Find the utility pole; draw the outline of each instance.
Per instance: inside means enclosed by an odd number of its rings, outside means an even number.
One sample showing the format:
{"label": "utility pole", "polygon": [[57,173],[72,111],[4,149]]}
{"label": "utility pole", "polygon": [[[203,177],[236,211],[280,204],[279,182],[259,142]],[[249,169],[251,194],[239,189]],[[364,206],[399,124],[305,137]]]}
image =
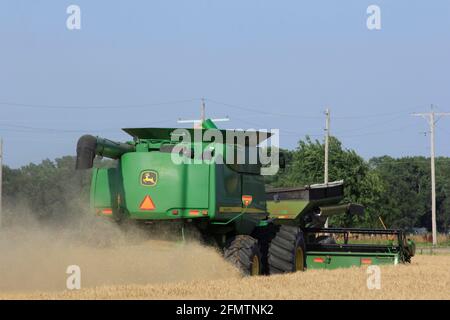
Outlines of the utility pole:
{"label": "utility pole", "polygon": [[1,137],[0,140],[0,230],[2,226],[2,213],[3,215],[2,208],[2,185],[3,181],[2,176],[3,170],[3,141]]}
{"label": "utility pole", "polygon": [[329,149],[329,145],[330,117],[330,112],[328,108],[327,108],[325,112],[326,117],[325,138],[325,152],[324,171],[324,182],[326,185],[329,181],[328,174],[328,167]]}
{"label": "utility pole", "polygon": [[[437,245],[436,215],[436,197],[435,174],[435,126],[440,117],[446,116],[450,116],[450,113],[438,113],[433,111],[433,105],[431,105],[431,112],[427,113],[415,113],[411,115],[415,116],[419,116],[423,117],[428,121],[430,128],[431,160],[431,176],[432,200],[431,198],[432,206],[432,236],[433,246]],[[436,116],[439,118],[436,120]]]}
{"label": "utility pole", "polygon": [[[330,122],[330,112],[328,108],[325,111],[326,118],[325,137],[325,150],[324,171],[324,183],[328,185],[329,180],[328,173],[328,165],[329,159],[328,161],[329,155],[329,142]],[[328,219],[327,217],[325,224],[325,228],[328,228]]]}

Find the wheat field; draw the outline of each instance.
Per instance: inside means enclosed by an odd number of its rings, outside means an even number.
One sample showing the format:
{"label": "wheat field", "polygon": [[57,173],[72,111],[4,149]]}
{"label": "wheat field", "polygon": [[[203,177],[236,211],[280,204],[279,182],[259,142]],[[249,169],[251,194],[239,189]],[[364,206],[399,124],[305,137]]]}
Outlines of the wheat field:
{"label": "wheat field", "polygon": [[[182,281],[170,283],[146,284],[131,284],[99,286],[73,291],[17,293],[0,295],[4,299],[184,299],[322,299],[450,299],[450,255],[421,255],[415,257],[411,265],[381,266],[381,289],[367,289],[367,268],[356,268],[333,270],[310,270],[306,272],[285,275],[253,277],[242,278],[234,274],[224,279]],[[208,269],[208,265],[204,265],[202,269]]]}
{"label": "wheat field", "polygon": [[[242,277],[234,267],[225,262],[220,253],[213,248],[200,245],[197,241],[190,241],[183,244],[160,239],[165,235],[134,231],[125,235],[117,230],[115,225],[99,224],[97,220],[89,220],[73,228],[45,228],[39,227],[13,228],[0,232],[0,299],[284,299],[450,299],[450,253],[445,250],[436,255],[422,254],[413,257],[411,264],[392,266],[381,266],[381,289],[367,289],[368,274],[366,267],[334,270],[312,270],[285,275],[250,277]],[[68,265],[78,265],[81,270],[81,290],[66,290],[67,271]]]}

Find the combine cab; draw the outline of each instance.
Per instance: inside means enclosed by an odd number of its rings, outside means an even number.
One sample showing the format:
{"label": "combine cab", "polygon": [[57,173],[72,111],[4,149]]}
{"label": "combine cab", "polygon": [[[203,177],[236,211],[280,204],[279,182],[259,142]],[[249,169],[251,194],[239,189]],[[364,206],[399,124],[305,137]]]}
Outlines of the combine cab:
{"label": "combine cab", "polygon": [[[245,159],[268,134],[255,132],[256,140],[241,137],[245,133],[229,130],[218,130],[210,120],[206,120],[200,129],[182,129],[170,128],[136,128],[123,130],[133,137],[132,141],[121,143],[88,135],[79,138],[77,149],[77,169],[91,169],[96,155],[118,160],[115,168],[93,168],[91,188],[91,208],[94,213],[119,222],[129,220],[153,224],[170,223],[179,227],[181,232],[188,226],[194,226],[208,242],[213,242],[223,250],[224,257],[235,265],[245,274],[251,275],[293,272],[310,268],[332,268],[356,265],[409,262],[414,253],[414,244],[406,239],[401,230],[382,230],[323,228],[326,218],[335,214],[361,214],[364,208],[355,204],[343,204],[343,181],[297,188],[265,190],[261,161],[251,162],[229,161],[230,155],[238,149],[244,151]],[[226,143],[203,138],[206,131],[224,136],[230,134],[243,143]],[[194,137],[199,134],[201,138],[190,141],[179,141],[182,135]],[[378,237],[384,237],[384,244],[379,243]]]}

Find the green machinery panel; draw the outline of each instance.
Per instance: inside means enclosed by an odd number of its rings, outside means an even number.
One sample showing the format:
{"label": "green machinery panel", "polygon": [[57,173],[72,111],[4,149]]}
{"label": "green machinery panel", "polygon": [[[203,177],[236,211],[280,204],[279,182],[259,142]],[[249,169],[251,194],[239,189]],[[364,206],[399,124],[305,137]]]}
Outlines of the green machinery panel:
{"label": "green machinery panel", "polygon": [[339,252],[322,252],[306,251],[306,262],[307,268],[314,269],[332,269],[356,266],[381,265],[384,264],[398,264],[399,260],[399,253],[361,253]]}
{"label": "green machinery panel", "polygon": [[[167,219],[167,216],[177,218],[187,215],[191,212],[198,216],[204,213],[195,211],[209,210],[209,165],[205,164],[194,164],[190,165],[182,164],[176,164],[171,161],[171,154],[162,152],[136,152],[123,155],[121,161],[121,173],[123,177],[124,193],[124,197],[126,204],[126,208],[131,218],[138,219]],[[151,199],[154,208],[149,210],[140,208],[147,195]],[[146,174],[151,174],[154,182],[150,184],[145,184]],[[179,213],[175,215],[174,210]]]}

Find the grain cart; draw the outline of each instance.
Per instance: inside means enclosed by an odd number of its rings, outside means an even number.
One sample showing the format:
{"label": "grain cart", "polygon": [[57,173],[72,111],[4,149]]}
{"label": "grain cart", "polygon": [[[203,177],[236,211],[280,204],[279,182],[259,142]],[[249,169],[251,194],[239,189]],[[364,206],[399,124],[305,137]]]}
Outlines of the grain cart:
{"label": "grain cart", "polygon": [[[225,259],[237,266],[244,274],[251,275],[284,273],[313,268],[331,268],[369,264],[395,264],[401,262],[409,262],[414,253],[414,244],[406,238],[401,230],[378,230],[338,228],[324,228],[325,219],[335,214],[360,214],[364,208],[355,204],[343,204],[343,181],[303,187],[265,190],[260,159],[253,163],[226,160],[227,155],[238,149],[243,150],[245,155],[258,146],[253,139],[244,139],[244,144],[205,140],[202,134],[211,130],[222,135],[233,134],[239,139],[243,132],[217,129],[212,120],[205,120],[201,128],[180,130],[175,128],[123,128],[133,139],[124,143],[87,135],[80,137],[77,147],[76,169],[91,169],[96,156],[117,159],[115,168],[93,168],[90,196],[90,207],[96,215],[103,216],[118,222],[133,220],[139,222],[157,224],[169,223],[179,227],[181,234],[187,226],[195,227],[207,241],[215,243],[223,252]],[[179,136],[194,136],[200,132],[202,139],[180,142]],[[370,238],[377,235],[386,237],[384,243],[374,243]],[[260,132],[256,132],[258,144],[266,137]],[[360,236],[354,244],[355,234]]]}

